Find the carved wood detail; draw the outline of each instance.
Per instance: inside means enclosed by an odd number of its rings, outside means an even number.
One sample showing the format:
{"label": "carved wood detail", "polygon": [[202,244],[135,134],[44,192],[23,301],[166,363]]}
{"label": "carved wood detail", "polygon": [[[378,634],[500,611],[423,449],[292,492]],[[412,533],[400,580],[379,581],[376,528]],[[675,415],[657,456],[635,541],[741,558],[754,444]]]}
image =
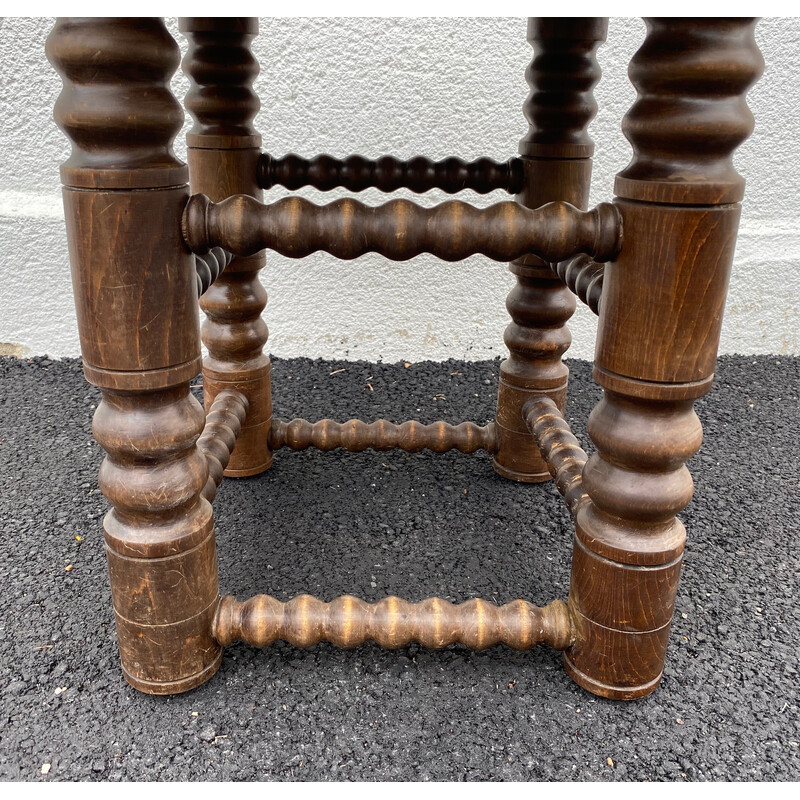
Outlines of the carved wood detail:
{"label": "carved wood detail", "polygon": [[224,271],[233,259],[233,254],[218,247],[209,249],[208,253],[200,255],[195,254],[195,268],[197,275],[197,279],[198,297],[203,295]]}
{"label": "carved wood detail", "polygon": [[[530,128],[518,147],[523,161],[524,185],[516,199],[523,206],[534,209],[552,201],[566,201],[580,209],[587,209],[593,147],[587,127],[597,110],[592,91],[601,74],[594,54],[606,36],[607,20],[600,18],[529,18],[527,39],[535,51],[525,77],[531,90],[522,108]],[[550,267],[560,259],[544,259],[540,253],[522,255],[508,266],[517,281],[505,303],[511,319],[503,337],[510,356],[501,364],[497,409],[499,447],[494,459],[494,469],[503,477],[522,482],[548,481],[551,475],[526,425],[522,409],[533,397],[548,396],[564,411],[569,371],[562,359],[572,340],[566,323],[575,311],[575,298]]]}
{"label": "carved wood detail", "polygon": [[397,449],[409,452],[418,452],[426,448],[441,453],[456,449],[463,453],[472,453],[483,450],[493,453],[496,446],[496,434],[493,422],[483,427],[469,421],[453,425],[441,421],[426,425],[414,420],[398,424],[382,419],[369,423],[355,419],[342,423],[327,418],[313,423],[303,419],[293,419],[289,423],[274,418],[269,440],[272,451],[285,447],[294,450],[304,450],[311,447],[324,451],[342,448],[350,452],[360,452],[367,449],[382,451]]}
{"label": "carved wood detail", "polygon": [[[530,125],[517,157],[507,162],[447,160],[268,157],[252,124],[260,104],[252,86],[259,68],[249,46],[259,27],[252,18],[188,18],[180,23],[190,42],[184,66],[190,81],[189,171],[172,150],[183,114],[169,87],[180,53],[160,19],[68,18],[55,23],[46,52],[64,82],[54,113],[73,148],[61,170],[72,279],[85,375],[103,393],[92,428],[106,455],[97,480],[112,507],[103,523],[123,675],[136,688],[156,695],[198,687],[218,670],[224,645],[239,639],[259,647],[281,639],[304,648],[325,640],[349,648],[370,640],[387,647],[503,644],[523,650],[542,642],[564,651],[565,670],[580,685],[600,696],[629,700],[650,694],[661,680],[686,536],[678,515],[691,499],[693,486],[686,463],[701,445],[702,429],[692,403],[710,390],[739,220],[743,181],[733,168],[733,153],[754,127],[745,94],[763,67],[750,19],[652,19],[629,71],[638,98],[622,123],[634,157],[617,177],[615,202],[586,210],[593,148],[587,129],[596,109],[592,89],[601,75],[594,55],[607,30],[603,18],[531,18],[527,36],[534,49],[524,113]],[[305,594],[284,603],[268,595],[219,599],[212,505],[222,475],[243,476],[264,471],[278,448],[489,451],[498,474],[524,483],[554,478],[576,521],[569,600],[539,608],[520,598],[500,607],[478,598],[456,605],[437,597],[413,603],[391,596],[372,604],[347,595],[327,603]],[[488,425],[272,420],[264,290],[259,279],[266,247],[293,258],[323,250],[344,259],[375,251],[399,262],[427,252],[452,262],[477,253],[510,262],[517,283],[507,299],[509,357],[501,366],[497,419]],[[575,294],[599,315],[594,375],[604,392],[587,425],[596,451],[588,458],[565,422],[567,322],[575,307]],[[514,190],[517,200],[479,209],[455,200],[428,209],[402,199],[372,209],[350,198],[319,207],[295,196],[264,206],[260,185],[460,191]],[[189,389],[201,366],[198,289],[207,319],[203,328],[205,413]]]}
{"label": "carved wood detail", "polygon": [[546,463],[559,491],[564,497],[571,514],[575,517],[584,504],[588,501],[588,496],[584,489],[582,475],[588,457],[571,431],[569,425],[552,399],[547,396],[528,401],[523,410],[527,425],[543,458]]}
{"label": "carved wood detail", "polygon": [[[236,194],[247,194],[259,200],[262,196],[255,174],[263,142],[252,124],[261,104],[252,86],[260,68],[250,49],[259,27],[255,18],[217,17],[213,18],[181,18],[179,25],[189,44],[182,66],[191,84],[185,104],[195,123],[187,136],[191,189],[219,201]],[[269,356],[264,351],[269,332],[262,315],[267,303],[267,294],[258,276],[266,261],[264,253],[255,252],[247,257],[236,257],[201,297],[200,305],[206,317],[202,327],[202,340],[209,352],[203,363],[205,408],[209,412],[218,393],[231,390],[243,393],[248,398],[248,415],[224,474],[238,478],[262,472],[272,464],[266,441],[272,416]]]}
{"label": "carved wood detail", "polygon": [[321,250],[343,259],[352,259],[373,251],[393,260],[404,261],[426,252],[448,261],[457,261],[478,253],[501,262],[533,251],[554,262],[583,251],[601,261],[612,257],[621,247],[621,233],[616,207],[602,203],[590,211],[580,211],[566,202],[553,202],[536,209],[527,209],[514,202],[504,202],[480,209],[458,201],[449,201],[428,209],[406,200],[397,200],[372,208],[352,199],[342,199],[320,206],[302,198],[285,198],[272,204],[262,204],[247,195],[238,195],[216,204],[203,195],[194,195],[187,205],[183,221],[184,238],[193,251],[202,253],[216,244],[238,255],[249,255],[267,247],[287,257],[300,258]]}
{"label": "carved wood detail", "polygon": [[278,185],[294,190],[308,185],[325,192],[340,186],[356,193],[373,187],[383,192],[392,192],[402,188],[421,193],[436,189],[452,194],[469,189],[482,195],[499,189],[514,194],[520,190],[523,179],[521,159],[513,158],[505,162],[497,162],[484,157],[468,163],[454,156],[437,162],[420,156],[405,161],[387,155],[372,161],[356,154],[340,160],[328,155],[320,155],[310,160],[291,153],[278,159],[265,153],[261,156],[258,166],[258,181],[261,188],[268,189]]}
{"label": "carved wood detail", "polygon": [[206,460],[195,444],[203,429],[204,411],[190,393],[189,382],[200,370],[200,350],[196,280],[193,259],[180,238],[180,214],[189,196],[186,167],[172,153],[172,141],[182,122],[182,110],[169,91],[169,80],[178,63],[179,49],[160,20],[138,19],[115,20],[84,18],[57,21],[47,41],[48,56],[64,81],[54,116],[73,144],[73,152],[62,170],[66,223],[75,300],[86,378],[103,391],[93,422],[94,436],[106,451],[97,482],[113,507],[103,520],[111,589],[124,677],[136,688],[156,695],[186,691],[208,680],[221,663],[221,650],[210,634],[218,599],[217,568],[212,509],[201,493],[208,477]]}
{"label": "carved wood detail", "polygon": [[222,597],[214,625],[214,636],[222,646],[241,640],[255,647],[265,647],[280,639],[299,647],[310,647],[325,640],[339,647],[352,648],[371,640],[386,648],[397,648],[416,642],[428,648],[439,649],[457,643],[479,650],[501,643],[522,651],[545,642],[559,651],[568,648],[573,638],[567,605],[558,599],[542,609],[520,599],[499,607],[483,599],[473,599],[457,605],[436,597],[413,603],[391,595],[373,604],[345,594],[328,604],[310,595],[300,595],[285,603],[267,595],[258,595],[242,603],[231,596]]}
{"label": "carved wood detail", "polygon": [[220,484],[245,419],[248,407],[247,398],[239,392],[227,390],[217,395],[205,420],[203,431],[197,442],[197,446],[206,458],[209,475],[202,493],[206,500],[213,502]]}
{"label": "carved wood detail", "polygon": [[648,36],[631,63],[630,73],[638,98],[622,127],[634,147],[634,159],[616,181],[627,244],[616,259],[605,265],[594,373],[605,397],[590,415],[588,432],[597,449],[583,470],[583,484],[590,500],[577,514],[570,601],[579,635],[564,660],[569,673],[581,685],[597,694],[625,700],[652,693],[661,679],[685,541],[685,529],[676,516],[691,499],[693,485],[685,463],[700,447],[703,431],[691,404],[710,389],[739,216],[740,179],[730,170],[731,156],[753,125],[743,97],[763,64],[753,38],[753,20],[669,20],[647,20]]}

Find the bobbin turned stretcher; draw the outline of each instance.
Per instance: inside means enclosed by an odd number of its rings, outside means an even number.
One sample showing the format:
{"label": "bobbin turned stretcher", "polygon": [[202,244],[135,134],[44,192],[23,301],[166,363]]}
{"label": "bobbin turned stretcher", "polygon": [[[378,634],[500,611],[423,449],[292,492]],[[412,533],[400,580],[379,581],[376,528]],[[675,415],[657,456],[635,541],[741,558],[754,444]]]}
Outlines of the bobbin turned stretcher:
{"label": "bobbin turned stretcher", "polygon": [[[104,395],[94,419],[94,435],[106,451],[98,482],[112,506],[104,525],[123,674],[135,688],[158,695],[185,691],[206,682],[219,667],[224,646],[239,639],[259,648],[281,639],[303,648],[324,640],[348,648],[370,640],[389,648],[407,645],[529,648],[543,642],[563,652],[567,673],[597,695],[628,700],[650,694],[661,680],[686,533],[676,516],[691,499],[692,481],[685,463],[700,447],[702,430],[692,405],[711,385],[743,191],[731,157],[753,126],[743,97],[764,66],[753,38],[754,20],[648,20],[646,38],[628,70],[639,97],[622,123],[635,155],[616,179],[614,201],[587,209],[593,147],[586,130],[596,110],[592,90],[600,76],[594,52],[607,35],[604,19],[530,19],[527,31],[535,56],[526,74],[531,90],[523,109],[531,126],[515,159],[493,161],[302,158],[265,155],[252,123],[260,104],[251,87],[259,67],[249,48],[258,26],[252,18],[182,19],[190,47],[182,65],[192,84],[185,103],[195,122],[188,136],[188,168],[171,151],[184,114],[168,87],[180,53],[160,19],[65,19],[56,22],[46,52],[65,83],[54,114],[73,146],[61,170],[72,273],[85,375]],[[576,523],[569,597],[539,608],[521,598],[500,607],[476,598],[456,606],[438,597],[414,603],[392,596],[373,604],[345,595],[328,604],[305,594],[285,603],[265,594],[243,601],[219,595],[212,504],[222,478],[248,476],[271,468],[274,451],[308,449],[489,452],[498,475],[524,484],[554,479]],[[510,316],[494,423],[282,421],[272,416],[264,289],[259,278],[267,248],[297,259],[319,250],[347,259],[372,251],[399,262],[427,252],[451,262],[477,253],[510,263],[517,282],[506,301]],[[564,418],[568,370],[562,362],[577,297],[599,316],[594,376],[605,392],[587,426],[597,452],[587,458]],[[426,209],[403,199],[370,208],[350,198],[319,206],[294,196],[263,205],[263,190],[276,186],[317,189],[508,192],[516,198],[480,209],[455,200]],[[202,368],[206,411],[193,399],[188,385]],[[203,361],[197,299],[206,316],[201,335],[209,354]]]}

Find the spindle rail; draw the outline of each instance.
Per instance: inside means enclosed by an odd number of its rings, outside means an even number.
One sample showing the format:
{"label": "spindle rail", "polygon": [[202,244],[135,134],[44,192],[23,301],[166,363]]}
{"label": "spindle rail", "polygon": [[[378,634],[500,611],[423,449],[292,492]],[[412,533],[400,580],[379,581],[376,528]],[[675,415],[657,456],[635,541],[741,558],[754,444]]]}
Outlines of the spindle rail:
{"label": "spindle rail", "polygon": [[339,448],[351,452],[361,452],[367,449],[382,451],[398,449],[408,452],[417,452],[427,449],[440,454],[455,449],[467,455],[482,450],[493,454],[497,448],[495,423],[482,426],[469,422],[452,425],[442,421],[426,424],[413,420],[398,424],[382,419],[369,423],[356,419],[341,423],[328,418],[312,423],[299,417],[288,422],[273,418],[269,439],[270,449],[274,451],[284,447],[293,450],[303,450],[313,447],[324,452]]}
{"label": "spindle rail", "polygon": [[320,155],[310,160],[291,153],[278,159],[264,152],[258,162],[257,181],[262,190],[279,185],[294,191],[307,185],[324,192],[340,187],[356,193],[374,187],[383,192],[392,192],[404,188],[419,194],[435,189],[452,194],[468,189],[482,195],[498,189],[515,195],[524,185],[523,161],[519,158],[512,158],[504,162],[483,158],[468,162],[455,157],[434,161],[420,156],[404,161],[387,155],[374,161],[355,154],[342,160],[327,155]]}
{"label": "spindle rail", "polygon": [[404,261],[427,252],[446,261],[457,261],[479,253],[497,261],[506,261],[533,253],[555,262],[583,252],[599,260],[611,259],[621,247],[621,224],[616,207],[606,202],[586,212],[559,200],[531,210],[513,202],[503,202],[481,209],[459,201],[449,201],[428,209],[401,198],[373,208],[353,199],[342,199],[321,206],[299,197],[287,198],[265,205],[246,195],[237,195],[215,204],[203,195],[195,195],[188,202],[181,225],[186,243],[195,253],[202,253],[216,245],[244,257],[268,248],[288,257],[301,258],[321,250],[343,259],[352,259],[373,251],[393,260]]}
{"label": "spindle rail", "polygon": [[328,604],[310,595],[300,595],[285,603],[267,595],[258,595],[242,603],[230,595],[222,598],[214,622],[214,637],[223,646],[239,640],[256,647],[265,647],[280,639],[299,647],[310,647],[323,641],[348,649],[372,640],[383,647],[395,649],[415,642],[428,648],[439,649],[458,643],[478,651],[501,643],[518,650],[526,650],[543,643],[559,650],[566,650],[575,638],[566,604],[557,600],[542,608],[521,599],[499,606],[482,599],[473,599],[457,605],[436,596],[414,604],[393,595],[372,604],[351,595],[342,595]]}
{"label": "spindle rail", "polygon": [[234,448],[247,414],[249,404],[247,399],[242,393],[228,390],[217,395],[206,417],[204,429],[197,442],[197,448],[205,455],[208,466],[209,478],[201,494],[210,502],[213,502]]}
{"label": "spindle rail", "polygon": [[558,489],[563,496],[572,515],[576,517],[579,511],[589,500],[588,496],[583,487],[582,476],[583,470],[588,458],[555,403],[548,396],[529,401],[523,409],[526,423],[544,460],[547,464]]}
{"label": "spindle rail", "polygon": [[220,276],[233,259],[233,254],[219,247],[214,247],[204,254],[195,254],[195,267],[197,275],[197,279],[198,297],[202,296]]}

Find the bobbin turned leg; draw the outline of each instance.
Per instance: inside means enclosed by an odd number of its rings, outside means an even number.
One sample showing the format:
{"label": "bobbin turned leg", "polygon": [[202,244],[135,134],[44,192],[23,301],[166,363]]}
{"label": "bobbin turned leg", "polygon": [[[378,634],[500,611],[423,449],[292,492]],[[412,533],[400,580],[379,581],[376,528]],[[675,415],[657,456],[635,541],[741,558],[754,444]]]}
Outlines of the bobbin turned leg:
{"label": "bobbin turned leg", "polygon": [[628,700],[650,694],[661,680],[685,540],[685,529],[675,515],[688,504],[694,487],[685,463],[700,447],[702,430],[692,404],[710,390],[739,218],[744,182],[732,168],[732,152],[751,133],[753,121],[743,97],[764,66],[753,38],[753,20],[647,20],[647,40],[631,61],[629,73],[639,97],[622,124],[634,151],[633,162],[617,176],[615,187],[623,220],[624,242],[620,256],[605,269],[594,375],[605,395],[589,418],[589,433],[597,449],[584,468],[583,485],[590,499],[577,514],[570,601],[578,639],[564,657],[568,673],[582,686],[601,696]]}
{"label": "bobbin turned leg", "polygon": [[72,153],[61,169],[72,275],[85,376],[103,392],[92,430],[107,453],[99,474],[99,485],[113,507],[103,522],[122,665],[126,679],[136,688],[156,695],[188,690],[208,679],[220,665],[221,649],[210,634],[218,597],[216,556],[211,505],[201,496],[208,474],[206,460],[195,445],[204,423],[203,409],[188,390],[201,365],[196,277],[192,257],[181,241],[180,219],[188,197],[188,170],[172,153],[172,143],[184,116],[168,85],[179,62],[179,49],[160,20],[76,19],[58,20],[47,42],[47,55],[63,79],[63,90],[56,105],[55,118],[72,142]]}
{"label": "bobbin turned leg", "polygon": [[[523,108],[530,127],[519,146],[524,166],[524,186],[516,201],[534,209],[550,201],[564,200],[579,208],[587,209],[593,144],[586,131],[597,109],[591,90],[601,75],[594,54],[598,44],[606,39],[607,20],[599,18],[569,19],[529,18],[528,40],[534,48],[534,58],[525,75],[531,90]],[[518,282],[507,297],[507,308],[512,319],[503,336],[510,356],[501,364],[497,411],[498,450],[494,458],[494,469],[502,476],[524,482],[547,481],[551,476],[528,430],[521,409],[531,397],[544,395],[552,398],[563,412],[566,399],[568,369],[561,360],[572,339],[566,324],[575,309],[575,297],[540,257],[529,255],[510,263],[510,269]]]}
{"label": "bobbin turned leg", "polygon": [[[263,196],[257,182],[257,168],[261,150],[261,137],[251,125],[261,103],[251,87],[260,68],[249,47],[259,29],[256,18],[181,18],[180,27],[190,45],[182,66],[192,85],[184,102],[195,123],[187,137],[191,190],[218,202],[234,194],[248,194],[260,200]],[[265,264],[264,252],[234,259],[199,302],[206,315],[201,337],[209,352],[203,363],[204,399],[207,412],[219,392],[232,389],[242,392],[250,403],[243,428],[224,474],[233,477],[251,476],[269,468],[273,457],[267,445],[272,415],[269,358],[263,351],[269,332],[261,316],[268,299],[258,274]]]}

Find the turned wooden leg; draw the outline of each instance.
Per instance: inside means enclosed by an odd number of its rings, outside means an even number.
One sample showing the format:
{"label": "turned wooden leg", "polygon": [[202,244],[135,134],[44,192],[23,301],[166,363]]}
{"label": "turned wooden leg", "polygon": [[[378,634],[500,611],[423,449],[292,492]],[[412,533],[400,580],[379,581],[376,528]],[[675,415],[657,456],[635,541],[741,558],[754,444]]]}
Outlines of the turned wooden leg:
{"label": "turned wooden leg", "polygon": [[211,505],[200,495],[209,476],[205,458],[195,445],[205,423],[203,410],[188,389],[201,367],[196,277],[193,259],[181,240],[180,219],[189,195],[187,168],[172,153],[172,142],[183,121],[183,114],[168,85],[179,61],[179,49],[159,19],[66,19],[58,20],[47,42],[47,55],[63,79],[63,89],[55,109],[55,119],[71,140],[72,153],[61,169],[71,267],[85,375],[103,394],[94,419],[94,434],[107,453],[99,474],[100,487],[113,506],[104,522],[112,594],[124,676],[136,688],[156,695],[188,690],[208,679],[218,668],[222,651],[211,635],[218,598],[216,555]]}
{"label": "turned wooden leg", "polygon": [[[551,18],[529,18],[528,40],[534,48],[534,58],[525,75],[531,90],[523,109],[531,127],[519,145],[524,167],[524,186],[516,201],[529,208],[536,208],[550,201],[564,200],[581,209],[587,209],[593,144],[586,131],[596,111],[592,90],[601,74],[593,53],[606,37],[607,20],[599,18],[567,19]],[[494,469],[502,476],[524,482],[548,481],[551,476],[527,428],[522,411],[526,402],[535,396],[549,396],[563,412],[566,399],[568,369],[561,360],[572,339],[566,324],[576,308],[574,295],[553,272],[547,262],[530,254],[509,264],[517,282],[506,302],[512,320],[504,335],[510,356],[501,364],[497,414],[499,448],[494,458]]]}
{"label": "turned wooden leg", "polygon": [[605,396],[589,417],[589,434],[597,449],[584,468],[583,485],[590,499],[577,514],[570,605],[577,632],[576,644],[564,654],[567,670],[578,683],[596,694],[621,700],[645,696],[658,686],[662,673],[685,541],[685,529],[675,515],[688,504],[694,487],[685,463],[701,446],[702,430],[692,403],[711,388],[724,305],[738,225],[744,182],[732,167],[732,152],[751,133],[753,120],[743,98],[764,65],[753,39],[753,20],[668,20],[647,20],[647,37],[628,70],[639,97],[622,124],[633,149],[633,161],[616,179],[617,204],[623,219],[624,242],[619,257],[605,268],[594,374]]}
{"label": "turned wooden leg", "polygon": [[[252,124],[261,103],[251,87],[260,68],[249,47],[259,28],[256,18],[181,18],[180,27],[190,45],[182,66],[192,85],[184,102],[195,123],[187,137],[191,189],[217,202],[236,194],[248,194],[260,200],[263,196],[256,179],[262,141]],[[261,316],[268,299],[258,274],[265,264],[264,252],[249,256],[236,258],[203,296],[200,304],[207,317],[202,327],[202,339],[209,352],[203,363],[204,399],[207,412],[219,392],[232,389],[239,391],[248,399],[248,414],[224,475],[238,477],[258,474],[271,466],[272,454],[267,445],[272,415],[269,358],[263,351],[269,332]]]}

